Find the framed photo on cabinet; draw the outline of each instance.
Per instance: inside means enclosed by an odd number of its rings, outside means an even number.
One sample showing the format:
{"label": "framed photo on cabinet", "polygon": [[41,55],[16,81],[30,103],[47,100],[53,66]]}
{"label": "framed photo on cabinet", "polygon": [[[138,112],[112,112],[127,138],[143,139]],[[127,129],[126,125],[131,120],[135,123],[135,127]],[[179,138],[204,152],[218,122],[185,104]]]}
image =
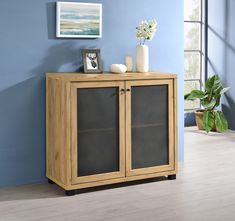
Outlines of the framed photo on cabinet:
{"label": "framed photo on cabinet", "polygon": [[101,73],[102,71],[102,64],[100,52],[100,49],[82,49],[82,56],[84,68],[84,72],[87,73]]}
{"label": "framed photo on cabinet", "polygon": [[59,38],[102,38],[102,4],[85,3],[71,2],[57,2],[56,5],[57,11],[56,32],[56,36]]}

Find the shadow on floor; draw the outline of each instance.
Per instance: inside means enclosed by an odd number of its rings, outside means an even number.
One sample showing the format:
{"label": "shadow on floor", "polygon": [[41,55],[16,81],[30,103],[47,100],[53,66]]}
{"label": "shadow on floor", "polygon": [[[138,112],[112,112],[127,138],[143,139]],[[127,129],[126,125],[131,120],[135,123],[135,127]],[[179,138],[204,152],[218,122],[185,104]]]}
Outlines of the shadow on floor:
{"label": "shadow on floor", "polygon": [[38,199],[53,198],[57,198],[63,196],[64,192],[61,188],[55,185],[52,186],[46,183],[40,183],[42,184],[38,184],[24,185],[15,187],[3,188],[0,189],[0,202],[8,201],[27,200]]}
{"label": "shadow on floor", "polygon": [[127,183],[122,183],[107,185],[97,187],[87,188],[79,190],[76,191],[76,194],[80,194],[92,192],[103,190],[105,190],[117,188],[122,188],[130,186],[145,184],[150,183],[162,181],[167,180],[169,180],[165,177],[159,177],[155,178],[152,178],[144,180],[133,181],[125,182]]}
{"label": "shadow on floor", "polygon": [[[0,189],[0,202],[13,201],[22,200],[26,200],[52,198],[66,197],[65,195],[65,191],[61,188],[55,184],[42,183],[40,184],[36,184],[20,186],[17,187],[5,188]],[[79,190],[76,190],[76,194],[83,194],[97,191],[113,189],[120,188],[124,188],[129,186],[138,185],[167,180],[167,178],[165,177],[160,177],[156,178],[152,178],[144,180],[138,181],[131,181],[126,183],[114,184],[97,187],[88,188]]]}

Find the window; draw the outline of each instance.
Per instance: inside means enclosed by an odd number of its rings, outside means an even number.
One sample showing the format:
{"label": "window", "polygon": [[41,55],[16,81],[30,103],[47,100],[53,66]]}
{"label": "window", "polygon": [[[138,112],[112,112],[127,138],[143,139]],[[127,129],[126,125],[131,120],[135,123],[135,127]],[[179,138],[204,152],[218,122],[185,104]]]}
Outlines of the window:
{"label": "window", "polygon": [[[204,25],[203,8],[204,0],[185,0],[184,3],[184,84],[185,94],[189,92],[194,89],[201,89],[203,80],[204,78],[203,74],[204,70],[203,64],[204,58],[204,44],[203,39],[204,39],[203,35]],[[191,110],[200,108],[200,100],[194,101],[185,101],[184,108],[186,110]]]}

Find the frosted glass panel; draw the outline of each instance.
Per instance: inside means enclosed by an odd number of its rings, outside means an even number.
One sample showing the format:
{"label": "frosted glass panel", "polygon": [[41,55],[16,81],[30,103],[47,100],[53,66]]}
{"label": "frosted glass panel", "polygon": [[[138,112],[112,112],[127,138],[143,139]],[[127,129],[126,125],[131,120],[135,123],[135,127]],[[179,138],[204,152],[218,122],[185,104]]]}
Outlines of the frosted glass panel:
{"label": "frosted glass panel", "polygon": [[78,143],[78,176],[84,176],[119,171],[119,101],[118,97],[119,95],[118,88],[114,87],[107,88],[100,88],[78,89],[77,92],[77,111],[78,109],[77,117],[78,137],[77,135]]}
{"label": "frosted glass panel", "polygon": [[187,50],[199,50],[200,48],[200,24],[190,23],[185,23],[184,26],[184,49]]}
{"label": "frosted glass panel", "polygon": [[[185,94],[189,93],[193,90],[197,89],[198,91],[200,88],[200,82],[198,81],[185,81],[184,84],[184,88]],[[184,108],[185,110],[194,109],[199,109],[200,107],[200,101],[198,98],[197,100],[191,101],[185,100],[184,103]]]}
{"label": "frosted glass panel", "polygon": [[187,21],[200,21],[201,13],[200,14],[201,8],[201,0],[184,0],[184,20]]}
{"label": "frosted glass panel", "polygon": [[161,85],[159,86],[140,86],[132,87],[131,93],[132,105],[131,104],[132,112],[132,169],[144,168],[149,167],[162,165],[166,165],[169,163],[168,154],[168,85]]}
{"label": "frosted glass panel", "polygon": [[184,75],[185,79],[200,79],[200,53],[198,52],[185,52],[184,55]]}

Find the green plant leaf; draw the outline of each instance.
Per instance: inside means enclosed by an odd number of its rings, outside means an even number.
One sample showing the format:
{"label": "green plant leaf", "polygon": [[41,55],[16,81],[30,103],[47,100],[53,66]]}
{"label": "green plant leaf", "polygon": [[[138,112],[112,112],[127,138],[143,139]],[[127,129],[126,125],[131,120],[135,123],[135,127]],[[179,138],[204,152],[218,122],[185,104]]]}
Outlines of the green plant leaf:
{"label": "green plant leaf", "polygon": [[210,93],[211,92],[213,87],[219,82],[220,82],[220,79],[218,75],[214,75],[210,77],[207,79],[205,86],[206,84],[206,91],[208,91]]}
{"label": "green plant leaf", "polygon": [[215,90],[219,89],[221,86],[221,84],[220,79],[215,79],[213,83],[213,85],[212,89]]}
{"label": "green plant leaf", "polygon": [[223,87],[221,85],[215,89],[214,89],[213,93],[215,97],[216,96],[220,95],[220,94],[223,89]]}
{"label": "green plant leaf", "polygon": [[199,90],[192,90],[191,93],[189,93],[185,95],[184,96],[185,101],[186,100],[190,100],[201,99],[205,96],[205,93],[203,91]]}
{"label": "green plant leaf", "polygon": [[189,93],[184,96],[184,99],[187,100],[191,100],[193,101],[200,98],[201,104],[206,110],[213,110],[220,105],[221,97],[222,94],[227,92],[229,89],[228,87],[224,89],[221,83],[220,78],[218,75],[214,75],[207,79],[207,80],[205,83],[205,87],[204,91],[200,90],[193,90]]}
{"label": "green plant leaf", "polygon": [[218,95],[216,98],[216,102],[215,106],[218,107],[220,105],[221,95]]}
{"label": "green plant leaf", "polygon": [[225,117],[225,116],[222,111],[217,111],[215,116],[215,120],[216,128],[219,132],[223,132],[227,130],[228,128],[228,123]]}
{"label": "green plant leaf", "polygon": [[190,97],[191,93],[188,93],[184,95],[184,100],[191,100]]}
{"label": "green plant leaf", "polygon": [[211,77],[207,79],[205,85],[205,87],[206,91],[210,92],[213,85],[213,78]]}
{"label": "green plant leaf", "polygon": [[214,125],[214,115],[212,111],[205,111],[203,117],[203,124],[204,128],[208,134],[210,131],[211,131]]}
{"label": "green plant leaf", "polygon": [[205,93],[203,91],[199,90],[192,90],[191,93],[191,97],[200,99],[204,97],[205,95]]}
{"label": "green plant leaf", "polygon": [[227,92],[230,88],[231,87],[225,87],[227,88],[223,88],[220,92],[220,96],[221,95]]}
{"label": "green plant leaf", "polygon": [[208,100],[203,100],[201,103],[201,104],[204,108],[208,110],[212,110],[215,106],[216,104],[216,100],[213,100],[209,102]]}

